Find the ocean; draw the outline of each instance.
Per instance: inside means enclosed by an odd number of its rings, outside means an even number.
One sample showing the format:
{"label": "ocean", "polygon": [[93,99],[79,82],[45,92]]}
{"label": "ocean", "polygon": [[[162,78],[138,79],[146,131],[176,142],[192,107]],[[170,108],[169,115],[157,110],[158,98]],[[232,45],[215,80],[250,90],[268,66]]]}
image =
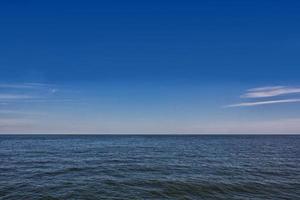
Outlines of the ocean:
{"label": "ocean", "polygon": [[300,135],[0,135],[0,200],[54,200],[59,199],[66,200],[127,199],[131,200],[138,199],[168,199],[172,200],[227,199],[263,200],[270,199],[300,199]]}

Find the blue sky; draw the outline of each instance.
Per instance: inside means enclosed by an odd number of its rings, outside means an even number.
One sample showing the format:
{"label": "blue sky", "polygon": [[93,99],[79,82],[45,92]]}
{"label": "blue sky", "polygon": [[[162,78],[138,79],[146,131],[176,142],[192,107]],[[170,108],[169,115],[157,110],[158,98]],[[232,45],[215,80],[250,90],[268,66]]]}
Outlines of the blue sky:
{"label": "blue sky", "polygon": [[299,57],[300,47],[300,3],[296,1],[133,1],[36,1],[32,0],[22,1],[0,1],[0,133],[7,133],[300,133],[300,61]]}

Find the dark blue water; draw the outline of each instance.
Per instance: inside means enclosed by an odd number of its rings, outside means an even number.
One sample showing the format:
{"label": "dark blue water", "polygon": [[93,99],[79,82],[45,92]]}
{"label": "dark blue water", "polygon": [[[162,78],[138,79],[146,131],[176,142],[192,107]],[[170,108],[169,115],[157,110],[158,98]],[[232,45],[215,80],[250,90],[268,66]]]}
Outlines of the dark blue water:
{"label": "dark blue water", "polygon": [[285,199],[300,199],[300,136],[115,136],[71,136],[39,135],[15,136],[1,135],[0,140],[0,200],[6,200],[13,199],[17,200],[54,199],[156,199]]}

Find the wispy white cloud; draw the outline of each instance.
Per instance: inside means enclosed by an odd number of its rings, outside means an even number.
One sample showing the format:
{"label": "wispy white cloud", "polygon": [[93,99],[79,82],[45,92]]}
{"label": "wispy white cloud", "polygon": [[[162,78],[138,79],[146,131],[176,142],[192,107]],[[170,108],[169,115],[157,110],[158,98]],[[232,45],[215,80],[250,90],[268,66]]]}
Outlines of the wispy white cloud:
{"label": "wispy white cloud", "polygon": [[26,99],[30,99],[34,98],[33,96],[20,94],[0,94],[0,100],[17,100]]}
{"label": "wispy white cloud", "polygon": [[255,88],[247,90],[247,93],[246,93],[240,97],[245,98],[258,98],[273,97],[281,95],[293,94],[300,93],[300,87],[296,87],[278,86],[273,86],[271,87],[263,87]]}
{"label": "wispy white cloud", "polygon": [[295,94],[299,93],[300,95],[300,87],[277,86],[276,86],[269,86],[265,87],[260,87],[249,89],[247,90],[245,94],[241,95],[240,98],[256,99],[261,98],[270,98],[272,99],[261,101],[255,101],[238,103],[224,106],[225,108],[232,107],[245,107],[256,106],[272,104],[293,103],[300,102],[300,98],[291,98],[279,99],[273,100],[272,97],[274,97],[282,95]]}
{"label": "wispy white cloud", "polygon": [[0,110],[0,116],[3,115],[42,115],[42,113],[29,111],[23,110]]}
{"label": "wispy white cloud", "polygon": [[40,83],[2,83],[1,85],[0,83],[0,88],[15,89],[30,89],[47,88],[52,87],[55,85]]}
{"label": "wispy white cloud", "polygon": [[226,107],[244,107],[255,106],[271,104],[289,103],[293,103],[300,102],[300,99],[285,99],[281,100],[277,100],[263,101],[251,102],[247,102],[235,104],[233,104],[225,106]]}
{"label": "wispy white cloud", "polygon": [[1,103],[5,103],[2,101],[7,101],[11,102],[20,100],[24,101],[25,100],[33,100],[42,99],[47,96],[50,97],[49,94],[53,95],[54,94],[58,92],[58,90],[55,85],[50,84],[38,83],[0,83],[0,91],[1,91],[0,95],[0,99]]}
{"label": "wispy white cloud", "polygon": [[0,84],[0,88],[16,89],[32,89],[33,87],[32,85],[22,84]]}

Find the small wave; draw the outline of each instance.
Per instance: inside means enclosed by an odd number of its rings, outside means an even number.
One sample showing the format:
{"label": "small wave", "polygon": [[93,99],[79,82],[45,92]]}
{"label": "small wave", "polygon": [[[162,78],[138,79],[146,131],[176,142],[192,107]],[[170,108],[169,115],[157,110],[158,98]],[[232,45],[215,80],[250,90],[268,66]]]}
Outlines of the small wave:
{"label": "small wave", "polygon": [[[121,186],[122,185],[146,191],[157,197],[164,197],[173,198],[184,197],[193,199],[197,197],[214,197],[214,198],[227,196],[228,197],[238,196],[240,195],[244,197],[247,196],[250,198],[260,194],[261,195],[266,195],[271,196],[277,193],[275,192],[280,190],[280,186],[274,188],[274,186],[270,185],[263,184],[255,182],[237,183],[211,182],[196,182],[174,181],[168,181],[150,180],[147,181],[134,181],[122,182]],[[116,186],[116,183],[112,184]],[[264,190],[261,189],[264,188]]]}
{"label": "small wave", "polygon": [[70,167],[68,168],[64,168],[59,170],[49,171],[42,172],[40,171],[41,172],[36,172],[33,176],[33,177],[48,176],[54,176],[67,174],[72,173],[85,172],[89,172],[95,169],[96,168],[88,167]]}

